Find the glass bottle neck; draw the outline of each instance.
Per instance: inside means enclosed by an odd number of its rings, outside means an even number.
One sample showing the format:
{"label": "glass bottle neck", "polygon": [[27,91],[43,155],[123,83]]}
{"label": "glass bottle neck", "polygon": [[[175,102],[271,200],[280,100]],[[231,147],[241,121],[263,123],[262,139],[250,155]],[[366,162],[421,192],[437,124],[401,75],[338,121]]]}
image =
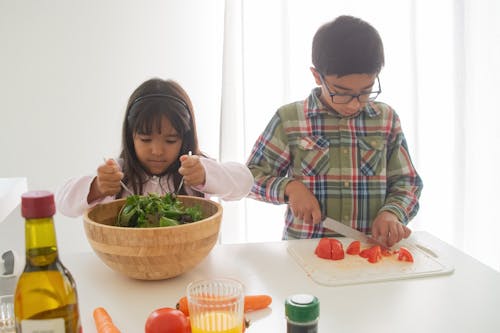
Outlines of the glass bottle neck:
{"label": "glass bottle neck", "polygon": [[26,264],[30,264],[32,266],[47,266],[57,260],[58,256],[56,236],[53,219],[51,216],[47,218],[42,218],[26,219],[25,224]]}

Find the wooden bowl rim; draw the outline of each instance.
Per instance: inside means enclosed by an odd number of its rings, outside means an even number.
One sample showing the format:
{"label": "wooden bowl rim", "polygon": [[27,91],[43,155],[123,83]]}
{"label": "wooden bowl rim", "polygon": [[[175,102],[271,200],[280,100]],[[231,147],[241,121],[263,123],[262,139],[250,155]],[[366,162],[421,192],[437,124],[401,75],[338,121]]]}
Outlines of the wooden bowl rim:
{"label": "wooden bowl rim", "polygon": [[115,230],[162,230],[167,229],[172,230],[182,228],[184,228],[201,223],[207,222],[207,220],[216,220],[222,213],[222,205],[219,203],[209,199],[200,197],[181,195],[176,196],[180,199],[184,198],[195,199],[195,201],[206,201],[213,205],[218,209],[215,213],[203,219],[197,221],[179,225],[175,226],[158,227],[144,228],[124,227],[104,224],[91,220],[88,215],[92,210],[101,205],[106,205],[117,202],[122,201],[126,201],[126,198],[122,198],[113,200],[105,203],[101,203],[87,209],[84,214],[83,217],[85,223],[98,226],[103,228],[107,228]]}

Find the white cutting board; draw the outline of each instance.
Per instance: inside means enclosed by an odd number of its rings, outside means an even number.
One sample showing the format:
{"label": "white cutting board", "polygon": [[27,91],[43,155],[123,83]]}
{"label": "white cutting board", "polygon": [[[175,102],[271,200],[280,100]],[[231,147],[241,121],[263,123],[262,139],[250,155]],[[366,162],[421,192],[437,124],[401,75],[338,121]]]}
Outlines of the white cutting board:
{"label": "white cutting board", "polygon": [[[319,284],[324,285],[331,286],[366,283],[371,282],[394,280],[414,278],[426,276],[446,274],[453,272],[453,265],[443,258],[436,250],[425,251],[410,240],[404,240],[394,246],[391,250],[396,250],[401,246],[406,247],[412,254],[414,259],[413,263],[405,262],[397,260],[397,255],[393,255],[389,257],[383,257],[382,260],[376,263],[369,263],[366,259],[359,256],[346,254],[344,259],[336,261],[317,257],[314,252],[320,239],[308,239],[306,240],[289,240],[288,251],[295,260],[305,271],[310,278]],[[353,240],[349,238],[345,238],[339,237],[338,240],[342,242],[344,247],[344,251]],[[362,243],[362,249],[369,246]]]}

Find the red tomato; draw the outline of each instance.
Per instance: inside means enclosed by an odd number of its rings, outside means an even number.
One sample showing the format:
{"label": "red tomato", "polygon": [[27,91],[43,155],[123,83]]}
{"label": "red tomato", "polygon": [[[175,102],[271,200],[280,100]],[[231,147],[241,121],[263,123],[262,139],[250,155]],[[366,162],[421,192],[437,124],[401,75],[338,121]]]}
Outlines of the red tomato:
{"label": "red tomato", "polygon": [[412,255],[407,248],[401,246],[398,252],[398,260],[402,261],[413,262],[414,260]]}
{"label": "red tomato", "polygon": [[367,258],[370,263],[375,263],[381,260],[382,259],[382,255],[380,246],[376,245],[361,251],[359,255],[364,258]]}
{"label": "red tomato", "polygon": [[176,309],[167,307],[157,309],[150,313],[146,321],[145,328],[145,333],[190,333],[191,331],[189,319],[180,311]]}
{"label": "red tomato", "polygon": [[357,241],[352,241],[348,246],[346,250],[346,253],[352,255],[356,255],[360,253],[360,245],[361,247],[360,241],[359,241],[355,240]]}
{"label": "red tomato", "polygon": [[333,238],[328,238],[324,237],[326,238],[321,238],[315,250],[315,254],[319,257],[324,259],[339,260],[344,258],[344,254],[343,247],[342,243],[338,240]]}
{"label": "red tomato", "polygon": [[381,252],[382,256],[388,257],[392,255],[393,253],[390,249],[386,248],[381,248]]}
{"label": "red tomato", "polygon": [[341,242],[339,240],[331,238],[330,240],[331,250],[331,259],[334,260],[339,260],[344,259],[344,255],[343,246]]}
{"label": "red tomato", "polygon": [[327,238],[321,238],[315,250],[315,254],[319,257],[325,259],[332,259],[332,254],[331,243],[329,239]]}

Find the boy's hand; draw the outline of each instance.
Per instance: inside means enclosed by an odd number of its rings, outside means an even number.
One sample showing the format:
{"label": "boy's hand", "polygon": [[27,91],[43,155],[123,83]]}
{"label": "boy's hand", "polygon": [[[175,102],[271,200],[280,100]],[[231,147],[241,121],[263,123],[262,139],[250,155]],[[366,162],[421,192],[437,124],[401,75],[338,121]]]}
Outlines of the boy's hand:
{"label": "boy's hand", "polygon": [[288,196],[288,203],[295,217],[302,220],[307,224],[318,224],[321,220],[321,212],[320,207],[318,201],[311,191],[305,186],[302,182],[294,180],[287,184],[285,191],[285,195]]}
{"label": "boy's hand", "polygon": [[408,238],[411,234],[411,230],[399,221],[397,217],[392,213],[387,211],[383,211],[378,214],[372,225],[372,237],[378,240],[390,247],[404,238]]}
{"label": "boy's hand", "polygon": [[97,176],[92,183],[87,200],[89,203],[103,197],[108,196],[112,196],[118,194],[121,189],[120,181],[124,175],[117,163],[112,159],[108,159],[101,165],[97,169]]}
{"label": "boy's hand", "polygon": [[204,185],[206,180],[206,175],[205,170],[199,159],[199,157],[195,155],[190,156],[188,155],[183,155],[180,157],[181,167],[179,168],[179,172],[184,178],[184,184],[189,186],[193,186]]}

